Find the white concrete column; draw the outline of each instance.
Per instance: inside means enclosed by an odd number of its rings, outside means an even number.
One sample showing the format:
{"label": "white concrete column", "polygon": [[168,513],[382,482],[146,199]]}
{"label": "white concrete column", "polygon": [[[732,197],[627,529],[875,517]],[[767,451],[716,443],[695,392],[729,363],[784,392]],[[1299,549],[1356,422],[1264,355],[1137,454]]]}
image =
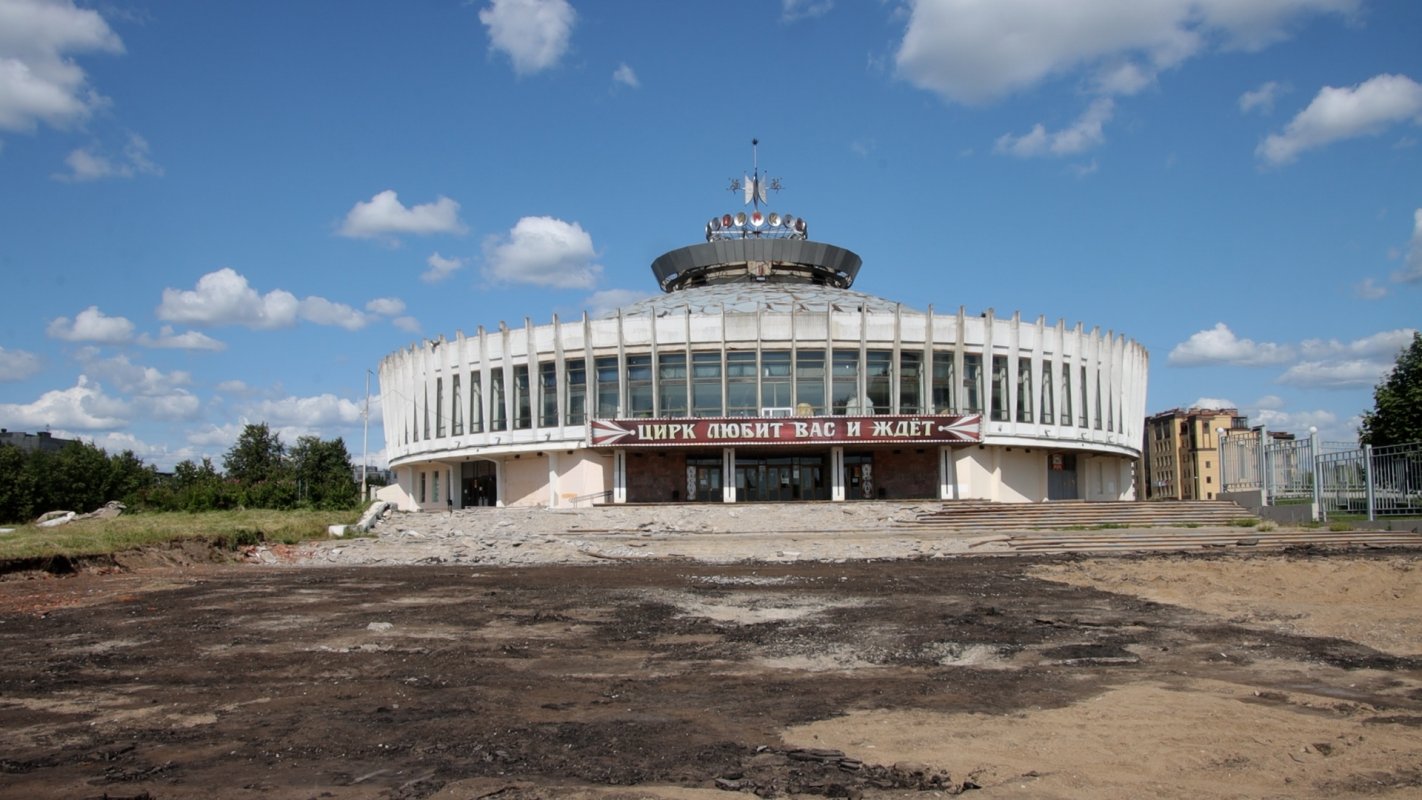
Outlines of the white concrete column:
{"label": "white concrete column", "polygon": [[547,453],[548,465],[548,506],[550,509],[559,507],[559,486],[558,453],[551,451]]}
{"label": "white concrete column", "polygon": [[723,477],[722,481],[723,503],[736,503],[735,469],[736,465],[735,448],[723,448],[722,453],[723,465]]}
{"label": "white concrete column", "polygon": [[618,449],[613,451],[613,492],[612,503],[617,504],[625,504],[627,500],[627,455],[625,449]]}
{"label": "white concrete column", "polygon": [[940,500],[958,499],[959,495],[959,488],[957,483],[956,464],[951,446],[939,446],[939,489],[938,496]]}
{"label": "white concrete column", "polygon": [[831,500],[835,502],[842,502],[846,501],[845,478],[844,451],[843,446],[836,446],[831,448],[830,478],[831,482]]}
{"label": "white concrete column", "polygon": [[505,507],[506,487],[505,472],[503,460],[494,461],[495,465],[495,476],[496,488],[495,507]]}

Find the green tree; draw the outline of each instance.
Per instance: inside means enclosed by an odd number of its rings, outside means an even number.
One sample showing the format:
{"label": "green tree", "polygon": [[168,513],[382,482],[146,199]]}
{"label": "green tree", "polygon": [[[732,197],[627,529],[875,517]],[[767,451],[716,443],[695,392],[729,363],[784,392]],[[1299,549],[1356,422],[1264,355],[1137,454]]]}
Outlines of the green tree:
{"label": "green tree", "polygon": [[257,424],[247,424],[232,447],[224,456],[223,462],[227,475],[246,488],[264,481],[278,480],[283,477],[285,448],[278,433],[271,431],[268,425],[264,422]]}
{"label": "green tree", "polygon": [[297,485],[299,503],[315,508],[324,509],[348,508],[356,502],[358,492],[353,476],[349,453],[342,438],[326,441],[314,436],[301,436],[290,451],[290,461]]}
{"label": "green tree", "polygon": [[19,448],[8,444],[0,446],[0,522],[17,522],[31,518],[30,510],[33,506],[32,487],[26,482],[26,453]]}
{"label": "green tree", "polygon": [[1373,410],[1364,413],[1359,433],[1361,441],[1374,447],[1422,441],[1422,333],[1415,332],[1411,344],[1401,351],[1391,372],[1374,390],[1375,404]]}

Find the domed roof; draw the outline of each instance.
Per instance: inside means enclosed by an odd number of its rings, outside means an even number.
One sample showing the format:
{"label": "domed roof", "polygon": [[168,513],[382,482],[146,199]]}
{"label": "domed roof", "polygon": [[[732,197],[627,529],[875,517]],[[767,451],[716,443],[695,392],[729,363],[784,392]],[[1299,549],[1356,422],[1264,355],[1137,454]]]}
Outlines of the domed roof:
{"label": "domed roof", "polygon": [[[853,290],[800,282],[765,282],[745,280],[734,282],[724,282],[683,289],[630,304],[609,315],[662,317],[674,314],[732,313],[755,313],[759,311],[774,313],[787,313],[791,311],[818,312],[828,311],[857,313],[863,311],[892,313],[903,304]],[[914,313],[918,311],[904,308]]]}

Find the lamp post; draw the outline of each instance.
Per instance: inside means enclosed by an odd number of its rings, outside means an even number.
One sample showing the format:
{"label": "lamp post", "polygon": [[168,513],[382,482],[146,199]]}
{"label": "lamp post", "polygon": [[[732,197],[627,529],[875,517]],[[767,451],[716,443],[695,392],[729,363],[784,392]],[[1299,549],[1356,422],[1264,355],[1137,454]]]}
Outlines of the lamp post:
{"label": "lamp post", "polygon": [[361,479],[361,502],[365,503],[367,499],[368,444],[369,411],[370,395],[370,377],[374,373],[367,367],[366,372],[366,392],[363,413],[363,449]]}

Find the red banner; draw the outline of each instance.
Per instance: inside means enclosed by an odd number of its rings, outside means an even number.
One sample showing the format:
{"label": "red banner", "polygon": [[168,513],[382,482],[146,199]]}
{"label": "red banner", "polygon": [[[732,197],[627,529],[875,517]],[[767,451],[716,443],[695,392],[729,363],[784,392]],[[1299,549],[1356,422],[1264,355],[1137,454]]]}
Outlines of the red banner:
{"label": "red banner", "polygon": [[661,419],[593,419],[590,425],[590,445],[596,447],[636,447],[770,445],[879,444],[934,444],[975,443],[980,441],[981,414],[963,415],[908,415],[874,416],[689,418]]}

